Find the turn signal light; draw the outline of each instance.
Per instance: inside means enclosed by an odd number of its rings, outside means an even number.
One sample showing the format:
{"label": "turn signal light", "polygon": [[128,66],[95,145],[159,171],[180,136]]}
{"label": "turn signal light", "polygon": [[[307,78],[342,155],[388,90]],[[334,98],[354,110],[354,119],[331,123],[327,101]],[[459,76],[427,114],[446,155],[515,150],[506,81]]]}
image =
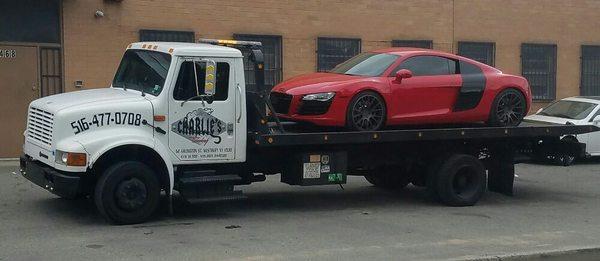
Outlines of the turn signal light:
{"label": "turn signal light", "polygon": [[153,117],[154,121],[161,122],[165,121],[166,119],[165,115],[154,115]]}
{"label": "turn signal light", "polygon": [[87,162],[86,155],[85,153],[67,153],[67,166],[86,166]]}

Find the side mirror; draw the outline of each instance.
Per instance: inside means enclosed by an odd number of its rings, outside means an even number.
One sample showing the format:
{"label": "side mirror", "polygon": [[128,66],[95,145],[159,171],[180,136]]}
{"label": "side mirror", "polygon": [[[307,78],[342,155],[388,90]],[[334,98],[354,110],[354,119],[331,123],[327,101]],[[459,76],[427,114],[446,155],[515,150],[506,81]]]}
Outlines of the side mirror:
{"label": "side mirror", "polygon": [[411,71],[406,69],[402,69],[397,72],[396,71],[395,80],[396,82],[401,83],[402,79],[411,78],[413,75]]}
{"label": "side mirror", "polygon": [[205,60],[206,64],[205,71],[204,95],[211,96],[215,95],[216,76],[217,66],[216,62],[212,60]]}

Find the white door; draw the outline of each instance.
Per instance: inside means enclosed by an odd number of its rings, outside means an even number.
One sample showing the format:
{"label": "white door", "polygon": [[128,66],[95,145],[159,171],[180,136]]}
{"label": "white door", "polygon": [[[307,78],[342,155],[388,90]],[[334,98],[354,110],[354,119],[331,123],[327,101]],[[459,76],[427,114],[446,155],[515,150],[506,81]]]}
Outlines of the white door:
{"label": "white door", "polygon": [[211,97],[204,96],[204,89],[206,70],[206,62],[198,58],[180,58],[177,64],[176,81],[169,98],[169,145],[170,149],[180,161],[190,161],[206,163],[227,161],[235,159],[235,135],[234,131],[235,121],[235,90],[235,75],[232,70],[233,59],[217,58],[209,58],[216,63],[216,73],[215,94]]}

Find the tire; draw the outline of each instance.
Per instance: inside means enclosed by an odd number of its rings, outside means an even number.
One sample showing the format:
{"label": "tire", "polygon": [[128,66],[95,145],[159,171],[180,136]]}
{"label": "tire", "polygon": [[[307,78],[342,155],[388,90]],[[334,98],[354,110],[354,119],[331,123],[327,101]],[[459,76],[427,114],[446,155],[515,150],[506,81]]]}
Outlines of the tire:
{"label": "tire", "polygon": [[572,166],[576,158],[573,156],[565,154],[563,154],[555,156],[555,163],[561,166]]}
{"label": "tire", "polygon": [[515,89],[506,89],[498,94],[493,101],[489,117],[488,125],[500,127],[512,126],[516,126],[520,124],[527,113],[526,109],[527,107],[525,98],[521,92]]}
{"label": "tire", "polygon": [[435,198],[445,204],[451,206],[471,206],[477,203],[485,191],[486,185],[486,180],[485,169],[480,160],[473,156],[464,154],[455,154],[448,157],[441,162],[434,172],[429,175],[428,179],[428,187]]}
{"label": "tire", "polygon": [[94,200],[99,211],[109,222],[117,224],[132,224],[141,223],[145,221],[155,212],[159,205],[161,187],[158,179],[153,170],[143,163],[132,161],[119,162],[109,167],[102,175],[96,184]]}
{"label": "tire", "polygon": [[410,183],[410,179],[404,172],[399,170],[399,168],[395,169],[391,167],[383,167],[375,170],[374,169],[374,173],[365,176],[365,178],[368,182],[377,187],[386,189],[395,190],[402,189],[406,187]]}
{"label": "tire", "polygon": [[383,98],[375,92],[371,91],[363,91],[354,96],[349,104],[346,115],[346,126],[349,130],[356,131],[375,131],[383,128],[387,119],[386,107]]}

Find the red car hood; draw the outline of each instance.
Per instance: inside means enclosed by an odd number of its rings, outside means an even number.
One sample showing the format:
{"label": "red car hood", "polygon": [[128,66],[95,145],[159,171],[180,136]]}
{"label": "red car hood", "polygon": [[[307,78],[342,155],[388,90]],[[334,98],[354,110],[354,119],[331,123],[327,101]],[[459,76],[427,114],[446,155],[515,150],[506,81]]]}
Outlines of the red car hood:
{"label": "red car hood", "polygon": [[293,77],[277,85],[272,90],[276,92],[286,93],[294,95],[314,93],[333,91],[335,91],[335,86],[349,84],[367,79],[366,77],[329,73],[312,73]]}

